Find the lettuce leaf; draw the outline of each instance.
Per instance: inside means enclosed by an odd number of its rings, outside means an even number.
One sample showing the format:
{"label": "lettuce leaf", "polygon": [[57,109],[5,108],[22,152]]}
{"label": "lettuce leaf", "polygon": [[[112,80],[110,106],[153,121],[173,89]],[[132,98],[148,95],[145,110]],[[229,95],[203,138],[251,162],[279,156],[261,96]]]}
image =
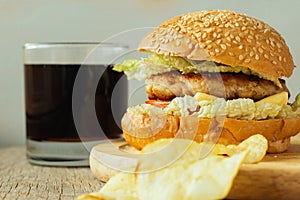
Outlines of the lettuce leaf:
{"label": "lettuce leaf", "polygon": [[127,76],[128,80],[133,79],[140,80],[144,80],[151,77],[153,75],[164,73],[173,70],[179,71],[184,74],[191,73],[211,72],[230,73],[242,73],[248,75],[252,75],[257,76],[264,79],[272,81],[276,86],[282,87],[279,80],[280,79],[269,77],[263,74],[259,74],[253,71],[246,67],[238,66],[233,67],[225,65],[211,61],[206,61],[202,60],[196,61],[186,59],[182,57],[176,56],[168,56],[156,54],[151,54],[146,58],[142,58],[139,60],[125,60],[123,63],[114,65],[113,70],[120,72],[124,72]]}
{"label": "lettuce leaf", "polygon": [[178,57],[167,56],[155,54],[151,54],[149,57],[145,58],[141,58],[141,60],[125,60],[123,63],[114,65],[113,70],[120,72],[124,72],[127,76],[128,79],[144,80],[148,78],[153,75],[168,72],[172,70],[177,70],[181,71],[182,70],[188,66],[191,66],[191,63],[190,63],[186,60],[184,58]]}

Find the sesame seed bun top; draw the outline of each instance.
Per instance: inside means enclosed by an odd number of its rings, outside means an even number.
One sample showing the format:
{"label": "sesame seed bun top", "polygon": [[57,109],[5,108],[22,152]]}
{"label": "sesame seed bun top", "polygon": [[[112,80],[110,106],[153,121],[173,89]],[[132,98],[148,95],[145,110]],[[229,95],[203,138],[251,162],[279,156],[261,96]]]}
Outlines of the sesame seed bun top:
{"label": "sesame seed bun top", "polygon": [[207,60],[225,64],[233,67],[240,66],[247,67],[253,71],[266,77],[275,78],[290,77],[294,68],[293,60],[288,47],[284,40],[278,32],[267,24],[259,20],[246,15],[226,10],[209,10],[205,11],[195,12],[182,15],[169,19],[147,34],[140,43],[139,50],[172,56],[177,56],[186,57],[192,60]]}

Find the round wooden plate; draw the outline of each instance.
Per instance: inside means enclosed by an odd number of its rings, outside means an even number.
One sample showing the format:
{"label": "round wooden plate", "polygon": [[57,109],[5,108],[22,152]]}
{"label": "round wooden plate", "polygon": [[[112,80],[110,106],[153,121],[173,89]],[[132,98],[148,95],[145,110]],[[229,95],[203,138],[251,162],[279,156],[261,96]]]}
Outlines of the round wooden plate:
{"label": "round wooden plate", "polygon": [[[256,164],[243,164],[234,182],[228,197],[230,199],[292,199],[299,199],[300,195],[300,135],[292,138],[290,147],[286,152],[279,154],[269,154],[260,162]],[[135,172],[134,171],[137,164],[137,158],[139,151],[130,146],[124,141],[118,141],[116,142],[100,144],[93,148],[90,154],[90,167],[95,177],[102,181],[107,182],[118,170]]]}

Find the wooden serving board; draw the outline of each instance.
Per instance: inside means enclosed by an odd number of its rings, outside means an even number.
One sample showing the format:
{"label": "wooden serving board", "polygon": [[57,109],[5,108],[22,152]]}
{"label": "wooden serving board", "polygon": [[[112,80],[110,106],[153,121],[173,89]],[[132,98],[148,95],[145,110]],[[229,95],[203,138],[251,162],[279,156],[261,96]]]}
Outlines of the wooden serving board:
{"label": "wooden serving board", "polygon": [[[233,185],[227,199],[300,199],[300,135],[292,138],[290,147],[286,152],[279,154],[267,154],[263,160],[256,164],[243,164],[237,176],[234,181]],[[94,176],[103,181],[107,181],[115,172],[114,168],[133,169],[136,164],[135,154],[129,154],[126,152],[138,152],[123,141],[108,143],[98,145],[93,148],[90,155],[90,166]],[[116,148],[121,151],[115,151]]]}

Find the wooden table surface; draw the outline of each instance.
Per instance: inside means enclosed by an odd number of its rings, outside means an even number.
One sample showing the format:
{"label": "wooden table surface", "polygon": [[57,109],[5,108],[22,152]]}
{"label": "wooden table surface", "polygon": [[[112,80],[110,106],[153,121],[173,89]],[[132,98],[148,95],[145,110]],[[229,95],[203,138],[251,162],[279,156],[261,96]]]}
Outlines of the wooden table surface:
{"label": "wooden table surface", "polygon": [[32,199],[36,200],[41,199],[74,199],[78,196],[84,193],[89,193],[98,190],[105,184],[93,177],[89,167],[49,167],[33,165],[29,164],[26,158],[26,151],[25,147],[6,147],[4,148],[0,148],[0,199]]}
{"label": "wooden table surface", "polygon": [[[26,158],[26,152],[25,147],[6,147],[0,149],[0,199],[23,199],[31,199],[36,200],[43,199],[74,199],[82,194],[94,192],[100,190],[104,183],[94,178],[89,167],[48,167],[29,164]],[[300,162],[300,134],[293,138],[292,144],[288,151],[282,154],[277,155],[273,154],[267,156],[264,160],[258,164],[242,168],[237,176],[229,197],[240,199],[241,195],[258,197],[256,194],[267,197],[282,197],[281,199],[299,199],[299,192],[300,184],[299,180],[300,170],[299,166]],[[261,188],[254,191],[250,188]],[[288,194],[283,191],[288,190]],[[264,185],[268,186],[266,190]],[[257,192],[262,191],[262,193]]]}

